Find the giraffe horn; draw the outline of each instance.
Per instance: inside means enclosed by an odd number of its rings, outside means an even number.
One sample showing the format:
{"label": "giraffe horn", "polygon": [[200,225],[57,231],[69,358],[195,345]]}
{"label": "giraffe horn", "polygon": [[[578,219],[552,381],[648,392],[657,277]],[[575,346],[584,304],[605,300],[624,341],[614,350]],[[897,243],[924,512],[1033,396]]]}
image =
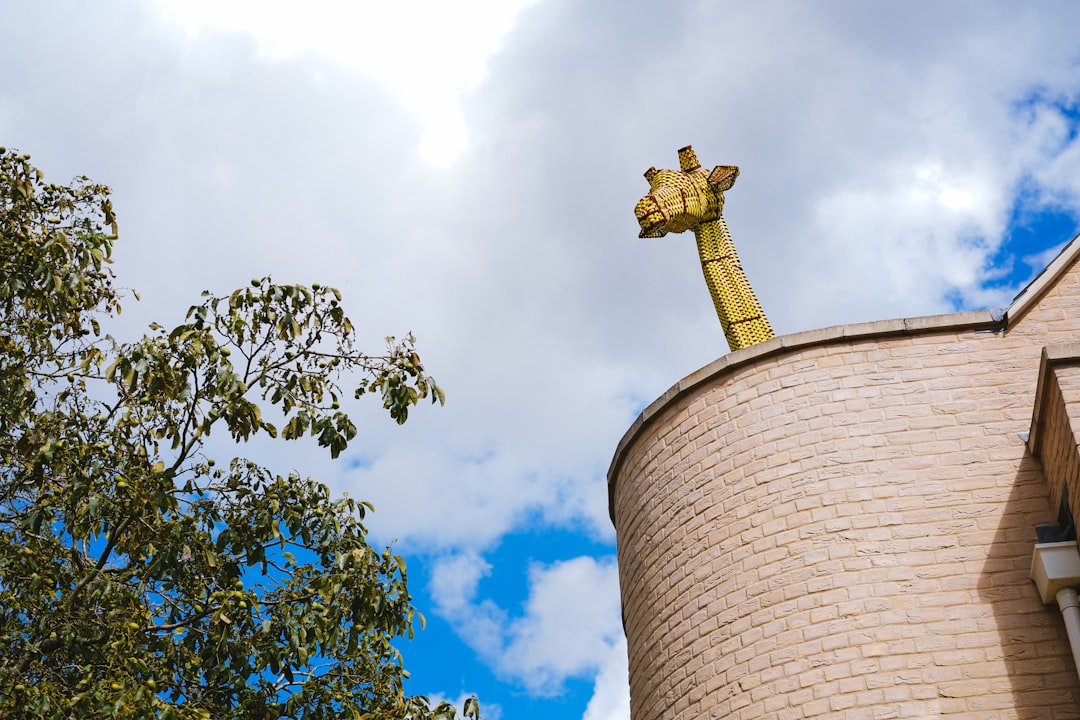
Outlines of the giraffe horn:
{"label": "giraffe horn", "polygon": [[701,166],[692,147],[689,145],[679,149],[678,154],[680,165],[680,169],[684,172],[692,172]]}

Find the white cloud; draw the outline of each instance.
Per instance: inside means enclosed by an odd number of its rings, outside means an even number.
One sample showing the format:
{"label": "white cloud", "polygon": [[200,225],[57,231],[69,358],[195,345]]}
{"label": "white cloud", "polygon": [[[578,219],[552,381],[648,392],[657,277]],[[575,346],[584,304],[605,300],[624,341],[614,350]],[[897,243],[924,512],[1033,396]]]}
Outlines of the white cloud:
{"label": "white cloud", "polygon": [[456,631],[468,645],[488,655],[495,653],[501,647],[507,621],[507,613],[489,600],[483,600],[474,606],[473,602],[479,581],[490,573],[491,565],[475,554],[463,554],[441,558],[434,563],[429,591],[435,600],[438,613],[454,619]]}
{"label": "white cloud", "polygon": [[617,683],[612,674],[619,671],[614,659],[620,651],[625,658],[625,645],[621,627],[617,569],[613,558],[599,559],[583,556],[547,565],[535,564],[529,568],[529,594],[519,617],[514,617],[488,599],[475,600],[476,584],[491,567],[475,556],[454,556],[437,560],[430,589],[440,615],[450,621],[461,638],[478,652],[497,674],[520,681],[534,694],[558,693],[565,679],[572,677],[597,677],[598,706],[606,706]]}
{"label": "white cloud", "polygon": [[464,608],[475,595],[478,583],[482,578],[490,575],[491,565],[480,556],[473,554],[461,554],[443,558],[434,565],[430,586],[430,591],[442,607],[455,609]]}
{"label": "white cloud", "polygon": [[625,637],[610,646],[607,657],[602,661],[597,676],[593,694],[588,703],[582,720],[630,720],[630,704],[628,676],[627,647]]}
{"label": "white cloud", "polygon": [[280,0],[157,0],[161,10],[192,36],[211,31],[240,33],[251,37],[263,57],[282,61],[313,55],[376,79],[408,105],[418,115],[424,129],[416,151],[431,165],[448,166],[464,151],[467,144],[468,130],[460,105],[462,98],[485,78],[488,60],[498,49],[521,11],[537,0],[462,0],[452,3],[429,0],[405,3],[376,1],[310,0],[302,4]]}
{"label": "white cloud", "polygon": [[612,559],[602,563],[591,557],[580,557],[546,566],[536,565],[529,570],[530,594],[522,617],[513,621],[507,629],[507,643],[501,655],[501,662],[534,690],[556,690],[565,677],[596,673],[604,657],[598,655],[598,650],[610,648],[622,637],[616,566]]}

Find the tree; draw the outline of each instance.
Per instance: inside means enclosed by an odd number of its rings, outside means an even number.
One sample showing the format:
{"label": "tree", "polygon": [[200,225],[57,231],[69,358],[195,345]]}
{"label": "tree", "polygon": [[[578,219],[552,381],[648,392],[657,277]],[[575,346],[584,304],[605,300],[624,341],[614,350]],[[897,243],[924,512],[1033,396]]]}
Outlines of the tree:
{"label": "tree", "polygon": [[[241,457],[219,465],[205,453],[212,433],[240,442],[262,433],[287,440],[311,435],[336,458],[358,431],[340,405],[346,380],[355,398],[374,392],[399,424],[422,399],[442,403],[443,392],[426,372],[409,336],[373,356],[358,351],[337,290],[258,281],[225,297],[206,295],[172,331],[153,324],[147,336],[123,345],[102,332],[102,320],[121,310],[109,265],[117,230],[108,188],[81,178],[69,186],[47,184],[26,156],[0,148],[0,716],[78,718],[414,718],[453,717],[453,708],[404,694],[402,662],[391,641],[411,634],[418,618],[406,587],[406,564],[389,549],[378,551],[367,542],[363,520],[370,504],[331,497],[325,485],[296,475],[282,476]],[[473,701],[465,713],[478,715]]]}

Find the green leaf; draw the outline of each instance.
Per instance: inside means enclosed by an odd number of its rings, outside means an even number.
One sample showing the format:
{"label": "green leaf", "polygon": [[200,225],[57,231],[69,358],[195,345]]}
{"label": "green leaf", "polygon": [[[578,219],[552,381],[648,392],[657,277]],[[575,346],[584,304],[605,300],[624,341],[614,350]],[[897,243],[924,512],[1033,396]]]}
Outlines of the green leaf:
{"label": "green leaf", "polygon": [[206,292],[174,328],[150,322],[150,334],[124,343],[103,333],[122,309],[110,266],[117,225],[108,188],[83,178],[66,186],[45,184],[27,156],[0,149],[0,349],[8,362],[0,363],[0,497],[0,640],[0,717],[104,717],[145,718],[276,717],[290,714],[308,717],[436,717],[423,699],[407,697],[401,679],[408,675],[392,645],[425,621],[411,606],[403,560],[368,546],[363,520],[371,505],[333,496],[324,484],[297,475],[281,476],[240,456],[219,466],[203,454],[216,426],[215,449],[264,433],[295,441],[309,435],[338,458],[358,431],[343,406],[343,381],[355,382],[357,398],[376,388],[390,417],[400,423],[421,397],[442,403],[442,391],[424,372],[411,335],[372,355],[359,352],[337,289],[276,284],[268,277],[223,297]]}

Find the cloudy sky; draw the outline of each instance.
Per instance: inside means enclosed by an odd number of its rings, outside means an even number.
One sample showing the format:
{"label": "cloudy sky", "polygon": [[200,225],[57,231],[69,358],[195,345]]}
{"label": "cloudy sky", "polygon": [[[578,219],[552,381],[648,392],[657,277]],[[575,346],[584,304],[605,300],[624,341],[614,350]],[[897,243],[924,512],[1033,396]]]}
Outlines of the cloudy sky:
{"label": "cloudy sky", "polygon": [[244,451],[283,471],[295,469],[376,505],[372,531],[409,557],[411,584],[429,628],[404,649],[414,692],[455,699],[478,692],[486,718],[627,718],[625,642],[620,627],[613,529],[606,515],[605,473],[615,446],[639,410],[681,377],[727,352],[689,235],[639,240],[633,212],[648,166],[677,167],[676,148],[693,143],[704,166],[738,164],[742,172],[724,210],[751,280],[778,334],[852,322],[1001,306],[1077,231],[1080,206],[1080,5],[1073,2],[640,2],[636,0],[478,0],[400,2],[172,0],[31,3],[1,0],[0,143],[29,153],[52,181],[83,174],[112,186],[122,232],[115,270],[143,299],[126,305],[121,332],[138,333],[152,320],[175,323],[203,289],[226,292],[256,277],[339,286],[366,345],[376,350],[386,334],[415,333],[425,362],[447,391],[447,407],[420,410],[401,428],[361,405],[362,435],[340,463],[305,445],[257,445]]}

